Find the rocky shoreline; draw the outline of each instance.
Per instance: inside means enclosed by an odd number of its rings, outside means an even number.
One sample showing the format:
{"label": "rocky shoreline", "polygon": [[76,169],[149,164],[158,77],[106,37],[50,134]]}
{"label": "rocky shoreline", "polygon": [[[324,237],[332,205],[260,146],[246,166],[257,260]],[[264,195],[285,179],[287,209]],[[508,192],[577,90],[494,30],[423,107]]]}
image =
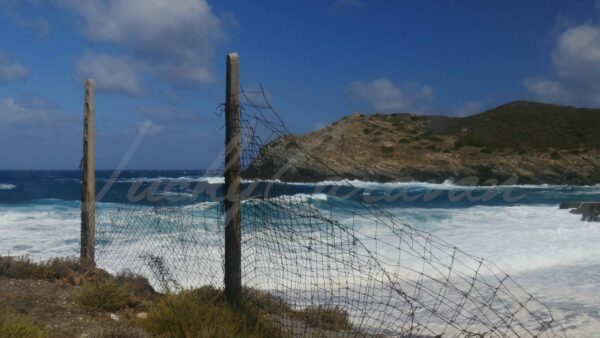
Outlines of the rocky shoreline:
{"label": "rocky shoreline", "polygon": [[443,182],[449,179],[470,184],[510,184],[559,184],[588,185],[600,182],[600,138],[596,135],[600,125],[600,110],[566,107],[522,101],[511,103],[477,115],[464,118],[455,118],[440,116],[420,116],[408,114],[374,115],[355,114],[345,117],[322,129],[303,135],[292,135],[281,137],[264,146],[259,155],[244,172],[245,177],[300,182],[311,182],[327,180],[354,179],[383,182],[414,181]]}
{"label": "rocky shoreline", "polygon": [[581,221],[596,222],[600,222],[600,202],[564,202],[559,205],[559,209],[569,209],[570,213],[583,215],[581,217]]}

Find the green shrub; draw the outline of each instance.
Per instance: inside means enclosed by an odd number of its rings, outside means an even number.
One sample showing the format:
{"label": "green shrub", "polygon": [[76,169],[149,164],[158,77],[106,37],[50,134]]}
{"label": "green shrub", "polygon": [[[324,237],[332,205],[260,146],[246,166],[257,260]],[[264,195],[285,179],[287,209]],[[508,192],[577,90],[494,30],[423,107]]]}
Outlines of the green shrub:
{"label": "green shrub", "polygon": [[57,258],[42,262],[34,262],[27,256],[20,257],[0,256],[0,275],[8,278],[25,279],[34,279],[55,280],[68,277],[75,273],[81,273],[85,270],[75,258]]}
{"label": "green shrub", "polygon": [[171,337],[175,338],[184,337],[221,337],[225,338],[244,337],[281,337],[281,333],[265,319],[260,319],[259,314],[230,307],[225,301],[221,292],[212,288],[206,287],[196,290],[186,291],[176,295],[172,294],[167,295],[155,303],[148,313],[148,318],[139,323],[150,333],[163,337]]}
{"label": "green shrub", "polygon": [[77,300],[79,304],[91,310],[110,311],[115,311],[124,308],[130,303],[130,297],[128,292],[122,287],[112,280],[109,279],[98,282],[84,285]]}
{"label": "green shrub", "polygon": [[473,134],[468,134],[462,137],[461,136],[461,141],[464,146],[481,147],[484,145],[484,144],[481,138]]}
{"label": "green shrub", "polygon": [[243,288],[244,306],[248,311],[252,311],[253,313],[272,314],[280,314],[291,313],[293,312],[290,306],[282,299],[267,292],[251,288]]}
{"label": "green shrub", "polygon": [[553,151],[550,155],[550,157],[554,160],[558,160],[562,157],[561,156],[557,151]]}
{"label": "green shrub", "polygon": [[481,153],[490,154],[494,151],[493,150],[489,148],[482,148],[480,151]]}
{"label": "green shrub", "polygon": [[0,338],[50,338],[50,333],[45,329],[35,324],[27,317],[22,315],[18,315],[6,309],[0,309]]}
{"label": "green shrub", "polygon": [[382,152],[386,154],[392,153],[394,152],[394,148],[390,146],[382,146],[380,147],[381,151]]}
{"label": "green shrub", "polygon": [[306,307],[301,313],[303,321],[312,326],[323,329],[336,331],[353,329],[349,321],[347,312],[338,306],[331,307],[319,306],[314,307]]}
{"label": "green shrub", "polygon": [[363,131],[363,133],[368,135],[372,133],[372,130],[368,128],[364,128]]}
{"label": "green shrub", "polygon": [[411,140],[404,138],[402,138],[398,140],[398,143],[402,144],[406,144],[411,143]]}

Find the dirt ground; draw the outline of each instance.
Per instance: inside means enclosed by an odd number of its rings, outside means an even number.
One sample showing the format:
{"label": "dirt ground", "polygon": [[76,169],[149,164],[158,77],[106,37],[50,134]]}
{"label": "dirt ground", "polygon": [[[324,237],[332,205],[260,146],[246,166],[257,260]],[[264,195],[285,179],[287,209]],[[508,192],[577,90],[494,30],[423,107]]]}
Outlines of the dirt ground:
{"label": "dirt ground", "polygon": [[149,337],[135,324],[136,314],[133,310],[124,310],[114,313],[89,311],[76,302],[80,287],[58,281],[50,282],[51,281],[24,279],[11,279],[0,276],[0,305],[13,310],[17,313],[28,316],[34,323],[49,330],[53,337]]}

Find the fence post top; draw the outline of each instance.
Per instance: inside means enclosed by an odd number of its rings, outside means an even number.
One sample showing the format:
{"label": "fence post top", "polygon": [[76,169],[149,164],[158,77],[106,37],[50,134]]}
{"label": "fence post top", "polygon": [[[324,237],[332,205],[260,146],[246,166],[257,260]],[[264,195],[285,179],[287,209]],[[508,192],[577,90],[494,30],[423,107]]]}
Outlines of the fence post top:
{"label": "fence post top", "polygon": [[238,52],[232,52],[227,55],[227,59],[228,61],[233,63],[235,62],[239,62],[239,57],[237,53]]}

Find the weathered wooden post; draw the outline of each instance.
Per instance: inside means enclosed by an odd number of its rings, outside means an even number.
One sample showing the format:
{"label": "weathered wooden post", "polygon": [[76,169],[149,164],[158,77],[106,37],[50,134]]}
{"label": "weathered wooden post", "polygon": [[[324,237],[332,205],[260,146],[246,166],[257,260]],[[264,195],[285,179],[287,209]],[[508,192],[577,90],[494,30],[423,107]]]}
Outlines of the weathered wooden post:
{"label": "weathered wooden post", "polygon": [[81,244],[80,261],[84,266],[91,267],[95,267],[95,139],[94,116],[94,81],[90,79],[85,82],[84,113],[83,144],[83,156],[81,165],[82,173],[82,188],[81,211]]}
{"label": "weathered wooden post", "polygon": [[226,59],[226,92],[225,115],[226,122],[224,190],[225,196],[224,200],[225,218],[225,274],[224,279],[226,300],[232,305],[236,306],[240,305],[242,288],[241,279],[241,191],[240,130],[240,109],[239,86],[239,59],[237,53],[229,53]]}

